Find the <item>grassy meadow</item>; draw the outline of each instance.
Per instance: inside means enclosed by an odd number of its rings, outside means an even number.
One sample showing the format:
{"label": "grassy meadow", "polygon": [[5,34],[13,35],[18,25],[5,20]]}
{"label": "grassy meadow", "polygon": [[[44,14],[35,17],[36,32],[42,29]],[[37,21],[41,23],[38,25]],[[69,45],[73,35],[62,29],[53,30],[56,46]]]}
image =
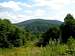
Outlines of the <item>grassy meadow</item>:
{"label": "grassy meadow", "polygon": [[61,44],[58,42],[57,44],[55,41],[51,41],[48,43],[50,44],[45,47],[40,46],[42,47],[40,47],[34,46],[34,43],[29,41],[25,46],[19,47],[8,48],[4,48],[2,49],[1,47],[0,52],[0,56],[75,56],[75,43],[74,45],[75,41],[75,40],[71,38],[72,39],[68,40],[67,44]]}

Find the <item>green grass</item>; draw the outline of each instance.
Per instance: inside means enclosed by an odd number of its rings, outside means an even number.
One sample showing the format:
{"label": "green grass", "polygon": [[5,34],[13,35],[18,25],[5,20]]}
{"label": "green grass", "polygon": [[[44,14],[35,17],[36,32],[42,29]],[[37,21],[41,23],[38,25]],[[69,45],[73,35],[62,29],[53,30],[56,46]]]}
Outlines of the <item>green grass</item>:
{"label": "green grass", "polygon": [[0,48],[0,56],[75,56],[75,40],[71,39],[72,40],[69,40],[67,44],[62,44],[54,42],[55,41],[48,43],[50,44],[45,47],[40,46],[42,47],[38,47],[34,46],[33,42],[29,42],[24,46],[16,48],[2,48],[4,49]]}

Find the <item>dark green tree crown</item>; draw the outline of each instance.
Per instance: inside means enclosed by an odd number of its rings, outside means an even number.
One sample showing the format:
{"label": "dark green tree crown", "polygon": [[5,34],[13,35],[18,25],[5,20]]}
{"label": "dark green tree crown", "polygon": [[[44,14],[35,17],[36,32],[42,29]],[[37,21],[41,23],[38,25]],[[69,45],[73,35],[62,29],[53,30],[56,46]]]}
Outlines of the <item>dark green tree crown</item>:
{"label": "dark green tree crown", "polygon": [[74,18],[70,13],[68,14],[67,15],[64,20],[69,20],[69,19],[73,20]]}
{"label": "dark green tree crown", "polygon": [[67,15],[64,19],[64,23],[67,24],[75,24],[73,23],[75,20],[74,18],[70,13],[68,14]]}

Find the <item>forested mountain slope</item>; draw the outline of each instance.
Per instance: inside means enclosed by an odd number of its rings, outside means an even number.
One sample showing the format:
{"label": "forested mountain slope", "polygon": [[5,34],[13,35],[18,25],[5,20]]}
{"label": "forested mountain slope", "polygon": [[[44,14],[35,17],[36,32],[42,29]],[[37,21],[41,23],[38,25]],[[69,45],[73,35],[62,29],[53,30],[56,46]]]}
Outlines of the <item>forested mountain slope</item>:
{"label": "forested mountain slope", "polygon": [[29,31],[33,32],[34,33],[40,32],[44,32],[48,30],[49,28],[54,26],[58,26],[62,24],[62,22],[57,20],[50,20],[38,19],[33,19],[25,21],[15,24],[26,29]]}

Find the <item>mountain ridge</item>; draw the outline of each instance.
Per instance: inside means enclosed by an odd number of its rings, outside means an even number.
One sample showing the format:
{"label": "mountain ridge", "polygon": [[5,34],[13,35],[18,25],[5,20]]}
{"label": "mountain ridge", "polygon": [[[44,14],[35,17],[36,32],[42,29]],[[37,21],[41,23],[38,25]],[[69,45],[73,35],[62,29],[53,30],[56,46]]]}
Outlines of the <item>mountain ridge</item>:
{"label": "mountain ridge", "polygon": [[57,20],[50,20],[38,19],[29,19],[31,20],[24,21],[16,24],[16,25],[24,28],[27,29],[27,30],[35,33],[36,32],[43,32],[47,31],[50,27],[55,26],[60,26],[58,25],[62,24],[62,22]]}

